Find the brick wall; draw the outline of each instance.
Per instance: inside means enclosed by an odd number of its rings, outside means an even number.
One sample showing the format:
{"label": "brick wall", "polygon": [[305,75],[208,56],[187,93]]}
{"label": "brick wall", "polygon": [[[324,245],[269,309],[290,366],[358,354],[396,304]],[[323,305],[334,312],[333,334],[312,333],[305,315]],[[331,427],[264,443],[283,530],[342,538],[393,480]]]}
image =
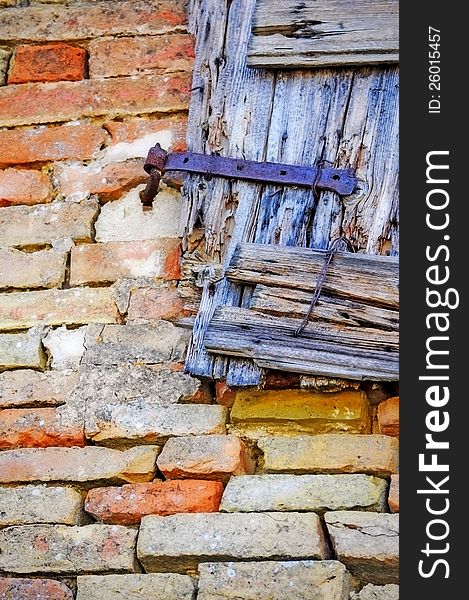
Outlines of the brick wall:
{"label": "brick wall", "polygon": [[173,323],[187,313],[180,268],[181,198],[176,181],[164,184],[150,211],[143,209],[138,195],[146,178],[142,167],[148,148],[158,142],[170,149],[184,149],[193,47],[182,0],[118,0],[114,1],[0,0],[0,450],[0,599],[19,600],[159,599],[288,598],[305,600],[314,588],[318,600],[384,598],[396,600],[398,483],[397,467],[398,403],[394,389],[381,386],[272,375],[263,390],[234,392],[221,381],[212,387],[182,372],[188,333]]}

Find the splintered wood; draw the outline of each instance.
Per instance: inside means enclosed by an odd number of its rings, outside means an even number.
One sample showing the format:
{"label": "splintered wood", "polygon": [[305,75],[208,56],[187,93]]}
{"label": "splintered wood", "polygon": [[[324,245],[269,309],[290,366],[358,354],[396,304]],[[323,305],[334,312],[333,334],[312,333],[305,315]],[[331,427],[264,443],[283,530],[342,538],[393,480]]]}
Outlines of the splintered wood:
{"label": "splintered wood", "polygon": [[399,0],[305,0],[301,2],[285,2],[285,0],[258,0],[253,20],[251,41],[248,56],[248,65],[255,67],[274,68],[286,68],[393,63],[398,62],[399,42]]}
{"label": "splintered wood", "polygon": [[[191,151],[252,160],[309,166],[321,164],[354,170],[359,184],[351,195],[342,197],[331,191],[322,191],[316,196],[312,189],[289,186],[263,185],[245,181],[198,175],[188,175],[184,190],[186,225],[183,269],[187,272],[218,274],[205,278],[201,301],[186,362],[186,372],[208,379],[225,379],[230,386],[256,386],[262,381],[265,371],[251,360],[207,353],[203,336],[218,306],[247,307],[262,300],[259,282],[224,279],[216,283],[229,265],[237,244],[247,242],[296,247],[327,248],[332,240],[344,235],[360,253],[398,255],[398,70],[396,66],[385,66],[265,71],[248,67],[246,62],[255,0],[190,0],[191,30],[196,34],[196,53],[188,127],[188,144]],[[298,289],[297,303],[309,288]],[[285,295],[290,288],[279,285]],[[380,319],[387,320],[385,307]],[[371,290],[380,287],[370,281]],[[269,284],[269,296],[276,285]],[[290,299],[279,296],[274,302]]]}
{"label": "splintered wood", "polygon": [[326,253],[307,249],[251,244],[239,244],[226,275],[229,280],[237,283],[256,284],[249,308],[221,307],[216,310],[203,339],[207,352],[251,359],[260,367],[313,375],[389,381],[398,380],[398,334],[398,262],[396,258],[338,252],[333,258],[324,281],[323,290],[307,325],[298,338],[294,334],[307,311]]}

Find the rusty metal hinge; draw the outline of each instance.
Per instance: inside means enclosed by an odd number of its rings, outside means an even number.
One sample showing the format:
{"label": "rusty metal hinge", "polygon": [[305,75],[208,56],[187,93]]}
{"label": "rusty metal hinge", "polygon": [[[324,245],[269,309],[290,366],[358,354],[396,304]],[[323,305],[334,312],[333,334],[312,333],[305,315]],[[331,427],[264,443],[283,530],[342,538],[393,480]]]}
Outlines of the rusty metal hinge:
{"label": "rusty metal hinge", "polygon": [[161,177],[166,171],[182,171],[206,175],[247,180],[264,183],[310,187],[317,189],[331,190],[341,195],[348,195],[354,191],[356,184],[356,177],[351,169],[337,169],[329,167],[288,165],[268,162],[259,162],[220,156],[200,154],[189,152],[168,153],[157,143],[154,147],[150,148],[144,168],[150,176],[146,189],[141,193],[142,202],[146,205],[150,205],[158,191]]}

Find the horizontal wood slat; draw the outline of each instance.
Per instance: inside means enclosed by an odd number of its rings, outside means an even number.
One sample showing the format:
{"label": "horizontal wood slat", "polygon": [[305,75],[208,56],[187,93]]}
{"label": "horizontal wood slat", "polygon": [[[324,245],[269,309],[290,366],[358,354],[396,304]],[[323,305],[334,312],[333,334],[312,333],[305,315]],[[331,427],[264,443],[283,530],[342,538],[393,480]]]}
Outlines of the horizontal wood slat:
{"label": "horizontal wood slat", "polygon": [[[399,329],[398,311],[329,296],[321,295],[311,316],[311,322],[321,320],[349,326],[378,328],[386,330],[395,331]],[[303,319],[307,312],[311,301],[312,294],[304,291],[278,287],[272,287],[259,285],[255,288],[249,308],[258,312],[279,317],[283,316],[293,318]]]}
{"label": "horizontal wood slat", "polygon": [[202,342],[208,353],[253,360],[258,367],[282,370],[305,374],[356,379],[369,379],[393,381],[398,379],[399,331],[398,260],[392,257],[338,252],[334,255],[325,275],[321,294],[306,326],[299,336],[295,334],[307,312],[327,255],[322,251],[296,247],[242,243],[237,246],[227,272],[227,278],[233,282],[255,286],[249,303],[242,307],[218,307],[210,320]]}
{"label": "horizontal wood slat", "polygon": [[[317,278],[323,268],[326,252],[296,247],[281,247],[272,245],[241,243],[237,247],[226,275],[230,281],[254,285],[260,283],[265,285],[285,287],[313,292],[316,286]],[[364,303],[397,309],[399,302],[399,294],[398,259],[394,257],[336,252],[329,267],[322,291],[346,299],[358,300]]]}
{"label": "horizontal wood slat", "polygon": [[398,0],[305,0],[301,2],[286,2],[282,0],[257,0],[252,27],[252,34],[248,55],[248,65],[253,67],[284,68],[349,65],[360,65],[398,62],[399,42],[399,31]]}
{"label": "horizontal wood slat", "polygon": [[204,338],[204,343],[207,350],[214,353],[253,359],[256,364],[265,368],[278,369],[298,373],[357,379],[369,379],[393,381],[398,379],[398,333],[358,327],[347,327],[329,323],[309,323],[300,337],[295,337],[294,333],[298,325],[298,319],[278,318],[241,308],[224,307],[216,310]]}

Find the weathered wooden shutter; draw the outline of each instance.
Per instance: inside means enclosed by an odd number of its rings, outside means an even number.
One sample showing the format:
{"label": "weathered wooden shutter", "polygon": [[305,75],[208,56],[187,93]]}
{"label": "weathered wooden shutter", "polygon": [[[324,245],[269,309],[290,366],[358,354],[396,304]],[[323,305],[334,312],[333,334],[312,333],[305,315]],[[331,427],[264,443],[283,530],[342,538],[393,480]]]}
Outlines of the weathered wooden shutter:
{"label": "weathered wooden shutter", "polygon": [[[226,378],[229,385],[257,385],[263,377],[263,366],[271,368],[273,363],[266,360],[233,359],[207,352],[209,343],[213,351],[213,333],[206,334],[209,323],[222,327],[222,321],[238,307],[257,313],[256,323],[266,317],[257,305],[263,288],[253,291],[252,282],[238,281],[225,277],[214,283],[228,268],[239,242],[251,242],[281,246],[326,249],[332,239],[345,236],[359,253],[396,256],[398,251],[398,70],[396,66],[377,66],[291,70],[250,69],[246,63],[255,0],[192,0],[192,29],[197,35],[196,61],[189,119],[189,150],[255,160],[305,165],[324,163],[354,169],[359,182],[354,194],[342,198],[333,192],[325,191],[316,196],[313,190],[257,184],[239,180],[193,176],[187,179],[185,190],[187,212],[186,235],[186,268],[213,274],[205,279],[202,300],[186,365],[188,372],[207,378]],[[390,361],[389,376],[362,371],[361,378],[396,379],[395,322],[392,329],[383,331],[392,334],[388,347]],[[352,376],[344,364],[341,372],[338,366],[335,375]],[[359,338],[362,324],[350,325]],[[358,365],[354,375],[360,379]],[[395,319],[395,314],[381,317]],[[294,339],[300,346],[302,337]]]}

